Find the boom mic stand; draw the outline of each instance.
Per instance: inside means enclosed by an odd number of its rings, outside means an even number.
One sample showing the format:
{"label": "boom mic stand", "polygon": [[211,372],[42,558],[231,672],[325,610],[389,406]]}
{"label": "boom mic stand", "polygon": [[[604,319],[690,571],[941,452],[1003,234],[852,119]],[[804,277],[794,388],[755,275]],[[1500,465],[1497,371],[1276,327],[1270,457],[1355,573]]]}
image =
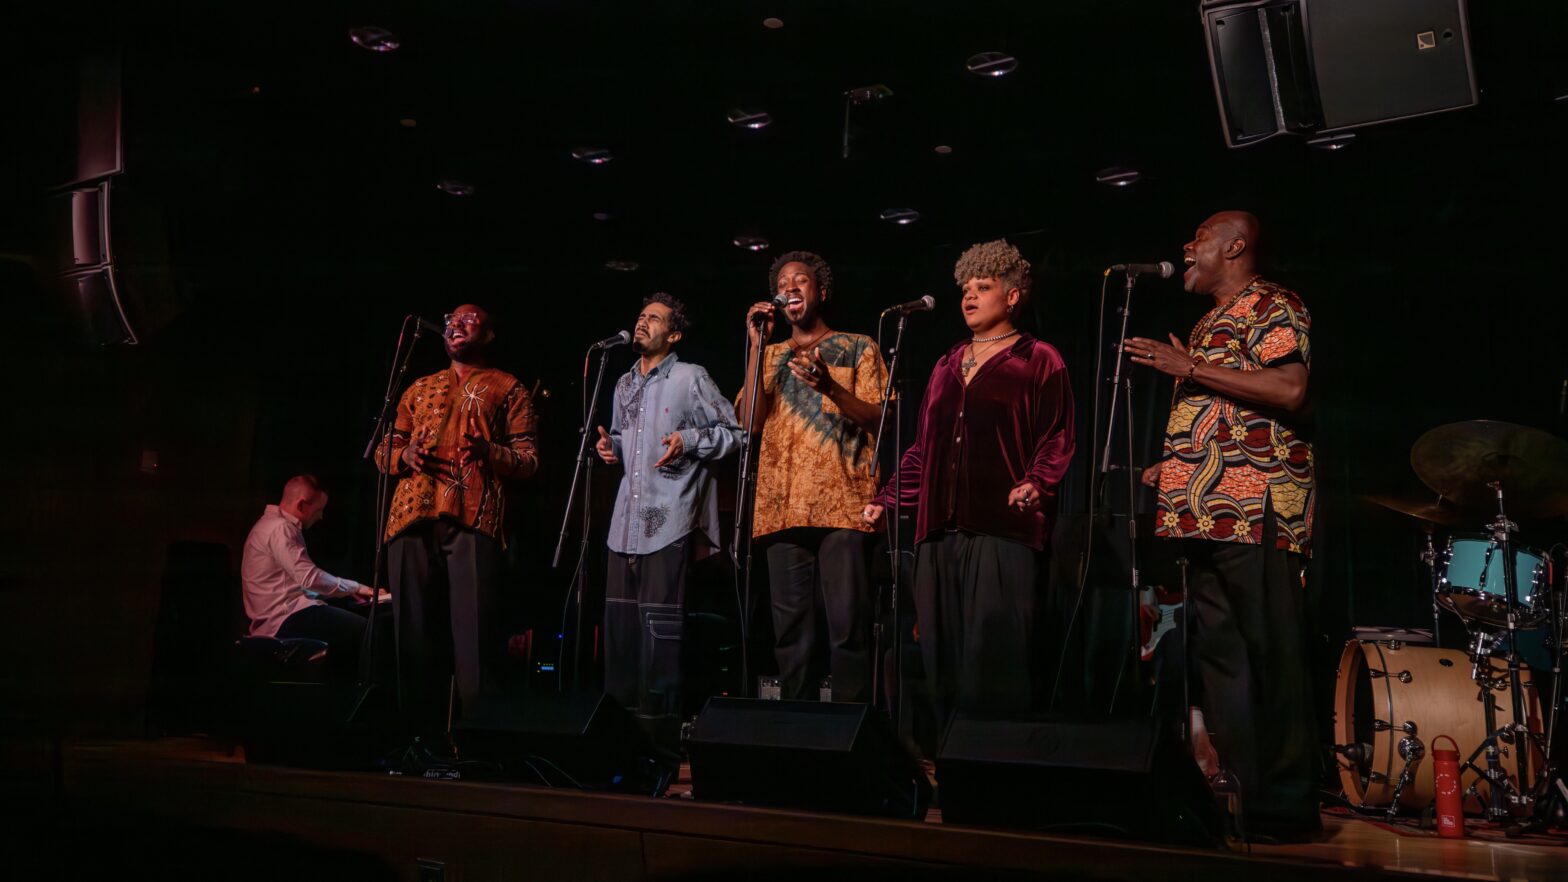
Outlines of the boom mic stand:
{"label": "boom mic stand", "polygon": [[379,445],[384,466],[378,471],[375,528],[375,550],[373,559],[372,594],[365,632],[362,640],[354,695],[348,719],[352,720],[358,717],[366,701],[375,688],[373,659],[377,616],[379,610],[386,542],[385,531],[388,517],[393,464],[391,460],[393,415],[397,390],[401,387],[413,354],[424,332],[425,322],[411,314],[403,319],[381,409],[362,458],[373,461]]}
{"label": "boom mic stand", "polygon": [[746,421],[743,427],[736,492],[734,532],[732,536],[731,551],[737,582],[737,602],[740,621],[741,652],[740,667],[742,696],[752,694],[753,686],[749,677],[749,641],[747,637],[751,624],[751,579],[754,556],[751,526],[754,520],[752,510],[755,500],[756,461],[755,454],[758,439],[751,430],[756,423],[764,367],[763,361],[767,340],[760,332],[755,346],[749,343],[749,324],[746,363],[751,363],[750,393],[745,404]]}
{"label": "boom mic stand", "polygon": [[[903,651],[899,607],[901,558],[899,513],[902,507],[901,462],[902,396],[893,396],[908,313],[900,310],[885,384],[880,404],[880,412],[872,459],[873,467],[880,462],[882,444],[890,410],[893,414],[894,439],[892,484],[894,501],[891,512],[886,512],[892,588],[890,606],[893,633],[895,694],[886,696],[895,732],[900,732],[903,704]],[[872,694],[874,699],[880,678],[878,668],[882,657],[881,628],[874,625]],[[885,310],[879,319],[884,318],[891,310]]]}
{"label": "boom mic stand", "polygon": [[[1133,411],[1131,399],[1131,376],[1123,376],[1126,357],[1123,344],[1118,342],[1112,383],[1112,392],[1108,410],[1105,442],[1091,492],[1098,494],[1111,469],[1111,456],[1118,400],[1123,395],[1125,382],[1126,453],[1128,458],[1125,467],[1127,486],[1130,581],[1129,585],[1131,634],[1130,643],[1119,668],[1108,711],[1113,711],[1129,655],[1137,653],[1139,644],[1139,621],[1138,617],[1140,576],[1136,522],[1137,483],[1133,476],[1132,460],[1134,441]],[[1124,270],[1125,286],[1118,341],[1123,341],[1127,338],[1132,294],[1139,272],[1128,267]]]}
{"label": "boom mic stand", "polygon": [[574,687],[582,686],[582,672],[584,665],[582,659],[584,622],[583,617],[583,596],[586,579],[586,565],[591,519],[591,486],[592,464],[587,455],[588,436],[593,424],[609,352],[608,348],[595,343],[585,356],[583,381],[586,389],[588,369],[594,349],[599,349],[600,357],[592,392],[584,404],[584,421],[579,432],[579,444],[570,491],[557,544],[554,550],[551,567],[558,570],[567,536],[573,509],[579,496],[578,489],[581,485],[582,517],[579,557],[568,591],[568,604],[574,596],[577,616],[573,640],[572,666]]}

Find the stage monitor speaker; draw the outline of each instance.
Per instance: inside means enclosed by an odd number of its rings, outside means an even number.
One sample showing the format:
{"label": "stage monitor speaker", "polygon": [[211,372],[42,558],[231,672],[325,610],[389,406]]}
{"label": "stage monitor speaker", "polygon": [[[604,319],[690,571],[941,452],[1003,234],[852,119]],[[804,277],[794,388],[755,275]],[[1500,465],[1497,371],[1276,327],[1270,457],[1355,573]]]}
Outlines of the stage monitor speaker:
{"label": "stage monitor speaker", "polygon": [[950,723],[936,763],[943,820],[949,823],[1088,833],[1162,842],[1209,845],[1221,841],[1223,821],[1199,769],[1178,745],[1161,738],[1156,719],[1071,718],[1046,716],[990,716],[959,712]]}
{"label": "stage monitor speaker", "polygon": [[561,695],[553,693],[526,693],[487,698],[453,725],[453,738],[463,760],[492,765],[503,779],[600,790],[659,795],[678,770],[678,758],[656,754],[651,741],[629,712],[607,695],[600,693]]}
{"label": "stage monitor speaker", "polygon": [[709,700],[695,722],[688,744],[694,798],[777,807],[918,819],[925,817],[932,789],[922,770],[898,741],[883,713],[865,704],[788,701],[715,697]]}
{"label": "stage monitor speaker", "polygon": [[1479,100],[1470,56],[1465,0],[1410,0],[1382,3],[1359,0],[1203,0],[1201,10],[1212,75],[1227,145],[1243,147],[1286,133],[1302,134],[1346,129],[1472,106]]}

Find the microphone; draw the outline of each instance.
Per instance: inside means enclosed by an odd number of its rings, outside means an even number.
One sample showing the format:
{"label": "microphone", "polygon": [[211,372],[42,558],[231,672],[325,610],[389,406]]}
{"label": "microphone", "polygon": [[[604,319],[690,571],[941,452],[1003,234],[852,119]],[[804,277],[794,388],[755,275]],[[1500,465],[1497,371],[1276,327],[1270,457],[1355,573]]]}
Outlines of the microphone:
{"label": "microphone", "polygon": [[[785,294],[780,293],[775,295],[771,300],[776,312],[783,312],[787,305],[788,299]],[[752,317],[752,321],[759,324],[767,320],[764,313],[755,313]]]}
{"label": "microphone", "polygon": [[1175,273],[1175,267],[1170,261],[1163,261],[1156,263],[1139,263],[1117,264],[1110,267],[1114,271],[1122,271],[1130,275],[1147,274],[1155,274],[1162,278],[1169,278]]}
{"label": "microphone", "polygon": [[896,314],[907,314],[920,311],[929,311],[934,309],[935,301],[932,295],[927,294],[918,299],[892,306],[882,311],[881,315]]}
{"label": "microphone", "polygon": [[590,347],[590,351],[607,349],[612,348],[629,343],[632,339],[632,335],[629,331],[623,330],[612,336],[596,342]]}
{"label": "microphone", "polygon": [[422,317],[410,315],[404,320],[410,319],[414,319],[417,323],[420,329],[443,337],[445,329]]}

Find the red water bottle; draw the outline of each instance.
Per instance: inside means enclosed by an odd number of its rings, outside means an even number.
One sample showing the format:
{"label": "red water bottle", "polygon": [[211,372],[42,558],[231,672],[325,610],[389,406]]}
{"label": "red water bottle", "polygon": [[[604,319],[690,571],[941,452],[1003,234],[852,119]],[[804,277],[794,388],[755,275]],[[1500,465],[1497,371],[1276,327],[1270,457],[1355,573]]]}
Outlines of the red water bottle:
{"label": "red water bottle", "polygon": [[[1448,735],[1439,735],[1433,741],[1433,766],[1436,801],[1436,824],[1440,836],[1446,838],[1461,838],[1465,837],[1464,826],[1463,801],[1459,768],[1459,752],[1455,740]],[[1436,742],[1445,738],[1454,746],[1452,750],[1437,749]]]}

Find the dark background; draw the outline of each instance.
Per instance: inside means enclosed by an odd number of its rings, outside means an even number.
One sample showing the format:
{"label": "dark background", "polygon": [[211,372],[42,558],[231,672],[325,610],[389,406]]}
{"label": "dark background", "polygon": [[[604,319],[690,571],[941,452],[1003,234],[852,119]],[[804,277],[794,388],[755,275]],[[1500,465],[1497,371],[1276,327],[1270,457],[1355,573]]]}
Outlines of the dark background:
{"label": "dark background", "polygon": [[[1080,403],[1081,453],[1063,496],[1065,512],[1084,510],[1096,305],[1103,266],[1122,260],[1177,260],[1195,225],[1214,210],[1243,207],[1261,216],[1276,247],[1270,276],[1300,292],[1313,313],[1319,503],[1315,571],[1325,652],[1332,653],[1349,626],[1429,623],[1414,523],[1361,501],[1364,492],[1418,492],[1409,446],[1426,429],[1460,419],[1505,419],[1562,433],[1565,359],[1559,273],[1564,137],[1563,4],[1540,1],[1472,3],[1470,19],[1480,107],[1361,130],[1348,150],[1324,152],[1289,137],[1237,152],[1223,145],[1196,3],[1108,0],[1092,3],[392,3],[206,4],[163,1],[111,9],[69,6],[46,20],[17,22],[0,36],[7,119],[0,131],[0,278],[13,331],[4,345],[6,494],[0,656],[3,714],[75,731],[124,732],[140,728],[166,552],[177,539],[239,544],[289,474],[312,470],[326,481],[334,502],[310,541],[322,566],[352,578],[370,578],[375,474],[361,459],[403,315],[437,317],[463,301],[483,303],[502,321],[499,365],[542,387],[544,472],[518,494],[508,591],[533,615],[557,608],[568,574],[547,569],[570,474],[583,348],[631,322],[645,293],[664,288],[687,300],[695,320],[681,355],[706,365],[725,391],[739,388],[743,312],[767,293],[771,256],[798,247],[825,254],[837,275],[836,326],[871,334],[879,307],[931,292],[938,312],[912,318],[905,376],[916,395],[936,356],[963,335],[950,266],[968,244],[1006,235],[1036,266],[1031,327],[1064,352]],[[115,180],[116,251],[150,281],[130,294],[141,346],[90,346],[52,281],[46,190],[70,178],[71,52],[81,45],[118,47],[123,56],[125,173]],[[1172,281],[1144,280],[1136,296],[1134,332],[1183,335],[1208,305]],[[1139,374],[1140,456],[1153,456],[1168,385]],[[885,83],[895,95],[855,111],[852,158],[839,158],[845,88]],[[965,73],[965,58],[995,48],[1018,56],[1018,71],[996,80]],[[351,44],[347,28],[369,22],[395,30],[403,48],[377,55]],[[726,110],[760,106],[776,120],[760,132],[729,126]],[[1527,524],[1526,542],[1547,547],[1568,532],[1562,521]],[[1142,180],[1121,190],[1094,181],[1106,166],[1137,168]],[[569,156],[581,145],[613,149],[614,161],[593,167]],[[771,251],[751,254],[731,244],[738,234],[765,236]],[[473,195],[456,198],[436,188],[443,177],[471,183]],[[884,208],[919,210],[908,227],[879,220]],[[432,342],[412,370],[427,373],[443,363]],[[638,261],[635,273],[606,269],[615,259]],[[140,472],[145,451],[156,451],[156,474]]]}

